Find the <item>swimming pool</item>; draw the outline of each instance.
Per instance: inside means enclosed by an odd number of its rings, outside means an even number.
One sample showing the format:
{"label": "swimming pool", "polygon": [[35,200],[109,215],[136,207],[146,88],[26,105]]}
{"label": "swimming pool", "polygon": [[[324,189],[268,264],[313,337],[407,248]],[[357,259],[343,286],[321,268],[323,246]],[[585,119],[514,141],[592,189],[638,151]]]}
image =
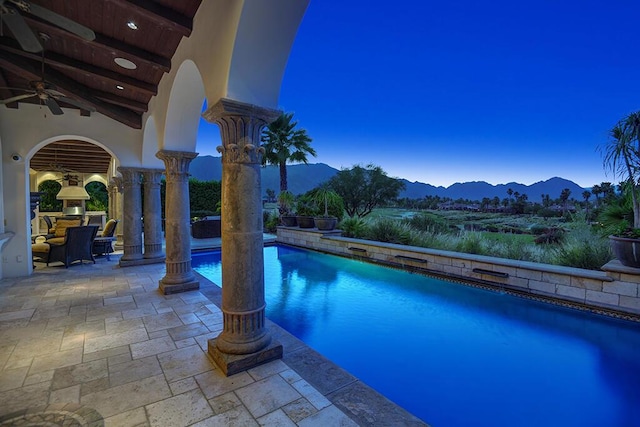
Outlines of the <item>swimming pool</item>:
{"label": "swimming pool", "polygon": [[[397,403],[435,427],[462,426],[640,426],[640,324],[596,315],[358,261],[290,247],[265,247],[265,293],[269,318]],[[193,267],[214,282],[221,284],[220,252],[193,255]]]}

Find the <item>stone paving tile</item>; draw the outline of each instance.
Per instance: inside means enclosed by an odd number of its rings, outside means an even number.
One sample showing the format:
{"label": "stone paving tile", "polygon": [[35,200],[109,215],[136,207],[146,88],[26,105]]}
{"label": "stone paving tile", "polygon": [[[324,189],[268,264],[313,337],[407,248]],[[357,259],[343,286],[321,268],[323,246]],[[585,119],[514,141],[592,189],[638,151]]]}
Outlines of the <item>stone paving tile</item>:
{"label": "stone paving tile", "polygon": [[118,333],[101,337],[90,338],[85,341],[84,353],[86,354],[130,344],[149,340],[145,329],[136,329],[130,331]]}
{"label": "stone paving tile", "polygon": [[301,398],[282,407],[282,411],[294,422],[298,422],[318,412],[318,409],[311,404],[307,399]]}
{"label": "stone paving tile", "polygon": [[137,381],[128,383],[102,391],[88,394],[81,397],[81,404],[94,408],[105,418],[171,397],[171,393],[167,383],[162,375],[147,378]]}
{"label": "stone paving tile", "polygon": [[28,407],[40,402],[48,402],[49,396],[49,390],[50,384],[46,382],[36,384],[6,391],[0,393],[1,413],[6,414]]}
{"label": "stone paving tile", "polygon": [[128,319],[124,320],[117,319],[113,320],[105,320],[105,330],[106,334],[113,334],[118,333],[125,332],[137,329],[143,329],[145,328],[144,324],[141,319],[137,318],[132,319]]}
{"label": "stone paving tile", "polygon": [[80,392],[81,384],[72,386],[50,392],[49,404],[64,403],[80,403]]}
{"label": "stone paving tile", "polygon": [[182,326],[183,324],[177,315],[172,311],[156,315],[150,316],[145,316],[143,319],[146,328],[148,332],[152,332],[160,330],[168,329],[173,327]]}
{"label": "stone paving tile", "polygon": [[26,309],[28,310],[13,311],[0,313],[0,322],[12,320],[23,319],[30,319],[33,315],[36,309]]}
{"label": "stone paving tile", "polygon": [[149,357],[112,365],[110,364],[108,369],[109,373],[109,380],[112,387],[138,380],[155,376],[162,374],[162,370],[156,356],[149,356]]}
{"label": "stone paving tile", "polygon": [[21,387],[27,375],[29,368],[25,366],[20,368],[12,369],[5,370],[0,372],[0,392],[17,388]]}
{"label": "stone paving tile", "polygon": [[133,410],[124,412],[104,419],[104,427],[138,427],[149,426],[148,419],[147,421],[146,413],[144,408],[138,408]]}
{"label": "stone paving tile", "polygon": [[208,372],[195,377],[196,380],[208,399],[211,399],[221,395],[245,386],[254,382],[254,381],[247,372],[243,372],[227,377],[218,369]]}
{"label": "stone paving tile", "polygon": [[92,381],[100,378],[104,378],[108,377],[107,362],[105,358],[97,360],[56,369],[54,372],[51,386],[52,390],[56,390]]}
{"label": "stone paving tile", "polygon": [[297,381],[292,383],[292,386],[303,396],[317,409],[322,409],[332,404],[325,396],[324,396],[303,379]]}
{"label": "stone paving tile", "polygon": [[172,382],[177,380],[196,375],[216,369],[212,362],[208,358],[199,346],[191,346],[158,355],[158,358],[165,376],[168,382]]}
{"label": "stone paving tile", "polygon": [[170,383],[169,386],[171,390],[173,395],[178,395],[194,389],[198,388],[198,385],[194,377],[190,377]]}
{"label": "stone paving tile", "polygon": [[235,391],[242,402],[254,417],[258,418],[302,397],[296,390],[279,376],[273,376],[248,385]]}
{"label": "stone paving tile", "polygon": [[145,406],[151,427],[180,427],[192,424],[214,415],[213,411],[209,405],[207,400],[198,388],[162,401]]}
{"label": "stone paving tile", "polygon": [[136,359],[152,355],[155,355],[173,350],[177,347],[173,340],[168,336],[167,336],[136,343],[130,345],[132,358]]}
{"label": "stone paving tile", "polygon": [[214,416],[192,425],[191,427],[259,427],[259,425],[243,405],[231,409],[221,414]]}
{"label": "stone paving tile", "polygon": [[45,355],[43,356],[38,356],[34,357],[33,362],[29,371],[30,374],[54,369],[75,364],[81,363],[82,359],[82,349],[78,348]]}
{"label": "stone paving tile", "polygon": [[91,353],[85,353],[83,356],[83,362],[86,362],[106,358],[123,354],[130,354],[130,349],[128,345],[123,345],[123,346],[111,348]]}
{"label": "stone paving tile", "polygon": [[209,329],[198,320],[197,323],[193,323],[181,326],[168,329],[168,333],[174,341],[177,341],[209,333]]}
{"label": "stone paving tile", "polygon": [[257,419],[260,426],[273,427],[294,427],[298,426],[281,410],[279,409]]}
{"label": "stone paving tile", "polygon": [[242,405],[242,403],[234,392],[229,392],[209,400],[209,403],[216,414],[220,414],[228,411],[231,409]]}
{"label": "stone paving tile", "polygon": [[291,369],[281,360],[275,360],[248,370],[249,375],[255,380],[261,380],[265,378]]}
{"label": "stone paving tile", "polygon": [[332,405],[298,422],[298,426],[303,427],[331,426],[336,427],[357,427],[358,425],[337,408]]}
{"label": "stone paving tile", "polygon": [[50,384],[53,378],[54,370],[47,370],[49,371],[44,371],[29,375],[25,379],[23,385],[24,386],[45,382]]}

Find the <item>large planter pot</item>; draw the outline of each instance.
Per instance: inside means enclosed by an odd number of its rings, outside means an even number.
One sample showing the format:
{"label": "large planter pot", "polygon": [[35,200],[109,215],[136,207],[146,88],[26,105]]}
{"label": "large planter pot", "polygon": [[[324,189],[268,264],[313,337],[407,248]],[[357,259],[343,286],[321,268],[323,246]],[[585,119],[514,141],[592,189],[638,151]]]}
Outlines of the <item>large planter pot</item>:
{"label": "large planter pot", "polygon": [[640,239],[613,236],[609,236],[611,247],[616,258],[625,266],[635,268],[640,268]]}
{"label": "large planter pot", "polygon": [[297,217],[293,215],[284,215],[282,216],[281,217],[281,221],[283,226],[292,227],[296,227],[297,225]]}
{"label": "large planter pot", "polygon": [[331,230],[335,229],[335,228],[337,224],[337,218],[335,217],[315,217],[314,219],[315,227],[319,230],[325,230],[323,231]]}
{"label": "large planter pot", "polygon": [[310,216],[297,216],[297,220],[299,228],[315,228],[314,217]]}

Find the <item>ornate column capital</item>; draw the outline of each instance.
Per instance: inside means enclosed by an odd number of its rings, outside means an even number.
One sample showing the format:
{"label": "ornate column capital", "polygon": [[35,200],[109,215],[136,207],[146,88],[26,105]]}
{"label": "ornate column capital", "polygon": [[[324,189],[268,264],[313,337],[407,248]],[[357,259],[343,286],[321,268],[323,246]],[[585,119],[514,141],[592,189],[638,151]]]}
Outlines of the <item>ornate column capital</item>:
{"label": "ornate column capital", "polygon": [[143,177],[144,183],[150,185],[160,185],[161,181],[161,177],[165,174],[165,169],[141,169]]}
{"label": "ornate column capital", "polygon": [[112,177],[109,183],[109,187],[113,187],[118,193],[122,193],[123,189],[123,185],[122,178],[123,177],[115,176],[113,177]]}
{"label": "ornate column capital", "polygon": [[177,181],[184,180],[188,181],[188,171],[190,162],[199,154],[194,152],[189,152],[165,150],[162,150],[156,153],[156,157],[164,161],[166,169],[165,174],[167,181]]}
{"label": "ornate column capital", "polygon": [[123,167],[121,166],[117,168],[122,175],[121,181],[123,186],[140,185],[142,177],[139,168],[131,167]]}
{"label": "ornate column capital", "polygon": [[216,148],[221,153],[223,162],[236,163],[254,163],[261,164],[264,153],[264,148],[260,146],[260,139],[262,128],[273,121],[280,115],[279,111],[224,98],[221,98],[218,102],[206,110],[202,115],[205,120],[217,124],[220,128],[223,145]]}

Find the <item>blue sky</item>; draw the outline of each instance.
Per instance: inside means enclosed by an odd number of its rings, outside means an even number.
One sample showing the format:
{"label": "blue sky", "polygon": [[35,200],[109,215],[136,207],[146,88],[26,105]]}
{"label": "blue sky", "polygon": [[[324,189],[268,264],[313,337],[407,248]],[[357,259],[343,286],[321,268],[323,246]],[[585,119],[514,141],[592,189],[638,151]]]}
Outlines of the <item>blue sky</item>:
{"label": "blue sky", "polygon": [[[599,148],[607,139],[608,130],[623,116],[640,108],[638,33],[639,1],[547,0],[534,1],[408,0],[398,3],[374,0],[312,0],[299,30],[283,80],[279,105],[283,111],[294,112],[300,126],[308,130],[318,155],[311,163],[323,162],[337,168],[370,163],[379,165],[391,176],[447,187],[455,182],[486,181],[492,184],[515,182],[530,184],[559,175],[587,188],[602,181],[619,182],[611,173],[605,173]],[[219,139],[216,125],[202,124],[197,151],[214,155]]]}

